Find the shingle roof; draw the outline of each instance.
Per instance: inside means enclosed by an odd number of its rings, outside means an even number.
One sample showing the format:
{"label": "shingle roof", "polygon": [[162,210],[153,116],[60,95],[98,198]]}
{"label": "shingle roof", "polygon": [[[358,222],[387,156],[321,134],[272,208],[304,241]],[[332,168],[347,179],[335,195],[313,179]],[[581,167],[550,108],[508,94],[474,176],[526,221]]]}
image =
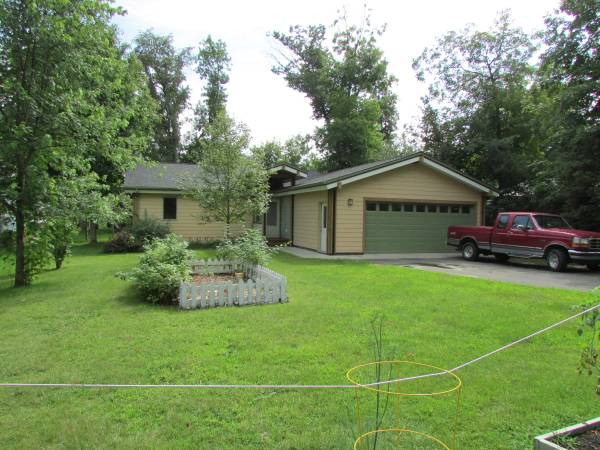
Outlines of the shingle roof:
{"label": "shingle roof", "polygon": [[139,166],[133,170],[125,173],[123,188],[127,190],[181,190],[180,184],[183,179],[191,177],[198,174],[199,167],[194,164],[166,163],[159,163],[151,167]]}
{"label": "shingle roof", "polygon": [[[159,163],[151,167],[139,166],[134,170],[126,172],[123,186],[125,190],[181,190],[181,181],[194,176],[198,174],[199,169],[197,165],[193,164],[169,163]],[[421,152],[417,152],[385,160],[373,162],[325,173],[309,172],[306,178],[298,179],[294,186],[275,191],[280,193],[324,185],[336,182],[394,164],[417,157],[423,157],[439,165],[460,176],[470,180],[493,191],[495,189],[478,180],[455,169]]]}

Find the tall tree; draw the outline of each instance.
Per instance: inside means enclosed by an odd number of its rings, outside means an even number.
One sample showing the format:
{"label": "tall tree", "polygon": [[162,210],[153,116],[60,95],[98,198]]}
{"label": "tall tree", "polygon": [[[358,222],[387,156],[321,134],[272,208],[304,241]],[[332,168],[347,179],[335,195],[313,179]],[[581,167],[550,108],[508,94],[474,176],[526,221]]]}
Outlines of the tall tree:
{"label": "tall tree", "polygon": [[229,73],[231,66],[231,60],[227,51],[226,44],[220,40],[215,40],[209,35],[205,40],[201,41],[196,59],[197,64],[196,71],[205,83],[203,91],[203,98],[194,109],[193,127],[188,140],[185,159],[190,162],[199,162],[202,158],[206,145],[206,128],[213,123],[220,114],[226,112],[227,95],[225,86],[229,81]]}
{"label": "tall tree", "polygon": [[204,156],[198,164],[199,168],[198,175],[189,179],[181,180],[182,186],[199,205],[203,212],[203,220],[221,222],[225,223],[224,236],[225,240],[230,237],[231,225],[247,222],[248,217],[266,212],[269,200],[268,173],[259,162],[245,154],[249,144],[249,133],[245,125],[236,123],[223,112],[220,112],[206,130],[207,138]]}
{"label": "tall tree", "polygon": [[392,142],[397,120],[396,97],[391,88],[397,79],[388,73],[388,64],[377,44],[377,39],[386,28],[373,28],[368,14],[360,26],[350,25],[344,14],[334,24],[335,28],[330,45],[327,40],[326,27],[322,25],[305,27],[297,26],[290,27],[288,33],[273,32],[272,36],[281,46],[280,56],[272,69],[274,73],[282,75],[290,87],[304,93],[311,102],[314,118],[324,122],[316,134],[320,150],[324,155],[330,169],[347,167],[380,158],[386,142]]}
{"label": "tall tree", "polygon": [[548,163],[541,172],[540,194],[546,201],[547,207],[563,213],[577,226],[590,229],[600,230],[600,174],[600,3],[596,0],[562,0],[559,11],[546,19],[547,30],[544,37],[549,49],[543,55],[539,83],[545,103],[545,144],[548,155]]}
{"label": "tall tree", "polygon": [[56,0],[6,0],[0,3],[0,133],[0,208],[15,217],[16,226],[16,245],[15,286],[26,285],[45,262],[49,247],[51,222],[61,218],[58,201],[68,186],[79,186],[80,179],[92,177],[98,182],[103,181],[92,173],[91,166],[97,158],[105,158],[121,173],[132,166],[147,144],[144,130],[132,129],[137,114],[149,107],[143,75],[136,60],[125,57],[110,23],[112,16],[123,11],[102,0],[67,2]]}
{"label": "tall tree", "polygon": [[309,135],[301,135],[300,134],[291,137],[282,144],[276,140],[268,141],[258,146],[252,148],[252,156],[259,161],[267,168],[272,167],[278,163],[285,163],[302,170],[317,170],[321,169],[321,161],[311,145],[311,139]]}
{"label": "tall tree", "polygon": [[139,34],[135,40],[135,52],[143,65],[151,95],[159,104],[160,120],[156,125],[154,132],[154,140],[149,151],[150,158],[158,161],[169,162],[176,162],[180,153],[181,141],[181,124],[180,116],[187,106],[189,95],[189,89],[185,84],[185,77],[184,70],[190,60],[190,49],[186,48],[178,50],[174,47],[172,35],[163,36],[155,34],[150,29]]}
{"label": "tall tree", "polygon": [[505,204],[514,205],[520,201],[524,208],[531,196],[531,166],[539,155],[539,148],[535,144],[533,125],[534,120],[529,109],[528,85],[532,79],[534,69],[529,62],[535,48],[531,38],[521,30],[513,26],[508,12],[502,12],[491,31],[479,31],[470,26],[459,32],[450,32],[439,38],[435,47],[424,51],[413,64],[419,79],[429,83],[429,91],[424,100],[421,135],[425,150],[437,157],[479,178],[497,186],[501,194],[491,212]]}

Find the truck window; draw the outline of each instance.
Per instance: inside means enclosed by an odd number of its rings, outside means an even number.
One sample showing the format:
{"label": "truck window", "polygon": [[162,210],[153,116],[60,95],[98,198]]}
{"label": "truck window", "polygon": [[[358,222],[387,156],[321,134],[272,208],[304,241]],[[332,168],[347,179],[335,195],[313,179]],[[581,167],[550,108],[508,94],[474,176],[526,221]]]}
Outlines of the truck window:
{"label": "truck window", "polygon": [[497,225],[497,229],[505,229],[507,226],[509,219],[509,215],[500,215],[498,221]]}
{"label": "truck window", "polygon": [[523,226],[524,229],[532,229],[533,227],[531,223],[530,217],[526,215],[519,215],[514,218],[513,221],[511,228],[516,230],[519,226]]}

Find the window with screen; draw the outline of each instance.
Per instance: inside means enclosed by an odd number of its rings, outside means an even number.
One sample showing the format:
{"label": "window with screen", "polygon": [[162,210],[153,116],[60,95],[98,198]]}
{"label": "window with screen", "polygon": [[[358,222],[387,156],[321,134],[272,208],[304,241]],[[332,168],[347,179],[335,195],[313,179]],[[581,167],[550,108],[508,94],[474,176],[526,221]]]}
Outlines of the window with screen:
{"label": "window with screen", "polygon": [[172,197],[164,197],[163,200],[163,219],[172,220],[176,219],[177,215],[177,199]]}
{"label": "window with screen", "polygon": [[507,226],[509,220],[509,216],[507,215],[500,215],[498,221],[497,225],[497,229],[505,229]]}
{"label": "window with screen", "polygon": [[267,212],[267,225],[270,226],[277,226],[278,220],[278,204],[277,202],[273,202],[269,207],[268,211]]}

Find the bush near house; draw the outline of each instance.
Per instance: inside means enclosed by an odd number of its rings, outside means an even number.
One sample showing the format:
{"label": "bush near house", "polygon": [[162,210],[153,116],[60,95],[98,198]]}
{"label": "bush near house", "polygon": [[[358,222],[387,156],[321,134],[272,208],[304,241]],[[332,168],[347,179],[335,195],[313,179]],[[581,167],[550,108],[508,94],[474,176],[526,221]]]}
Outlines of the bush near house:
{"label": "bush near house", "polygon": [[155,219],[145,218],[137,220],[126,229],[118,232],[114,235],[113,239],[106,243],[104,249],[105,253],[116,253],[135,252],[142,251],[145,245],[150,244],[154,239],[165,238],[169,233],[169,229],[167,225]]}
{"label": "bush near house", "polygon": [[170,303],[176,300],[179,287],[182,281],[190,281],[190,265],[193,255],[188,249],[188,242],[179,239],[175,234],[170,234],[163,238],[155,239],[144,247],[145,253],[141,256],[137,267],[128,272],[118,274],[123,279],[132,280],[142,299],[152,303]]}
{"label": "bush near house", "polygon": [[276,250],[269,247],[266,239],[259,230],[253,229],[247,229],[236,240],[225,239],[217,248],[217,258],[224,260],[229,260],[238,261],[250,265],[266,265],[270,260],[272,255]]}

